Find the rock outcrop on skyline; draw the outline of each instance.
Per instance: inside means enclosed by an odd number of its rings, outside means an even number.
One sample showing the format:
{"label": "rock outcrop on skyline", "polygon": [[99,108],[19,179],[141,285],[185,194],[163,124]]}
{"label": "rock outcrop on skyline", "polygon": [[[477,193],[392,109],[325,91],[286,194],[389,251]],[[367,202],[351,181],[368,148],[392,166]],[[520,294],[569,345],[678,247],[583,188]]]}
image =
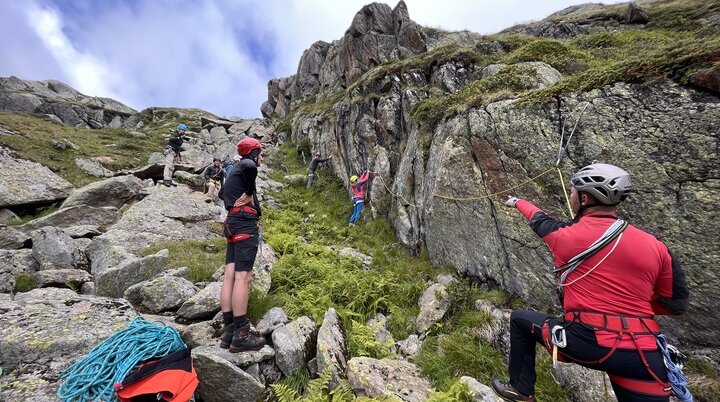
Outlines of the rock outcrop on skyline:
{"label": "rock outcrop on skyline", "polygon": [[100,128],[106,127],[115,128],[121,128],[129,116],[138,113],[133,109],[113,99],[84,95],[66,84],[56,80],[38,81],[23,80],[13,76],[9,77],[0,77],[0,112],[13,112],[43,114],[66,125],[77,127]]}

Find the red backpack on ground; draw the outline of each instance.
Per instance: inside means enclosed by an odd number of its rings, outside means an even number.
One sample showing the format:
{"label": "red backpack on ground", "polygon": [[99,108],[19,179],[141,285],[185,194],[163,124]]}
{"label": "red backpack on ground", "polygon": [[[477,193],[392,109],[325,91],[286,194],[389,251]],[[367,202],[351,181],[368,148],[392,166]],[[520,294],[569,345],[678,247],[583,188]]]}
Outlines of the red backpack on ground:
{"label": "red backpack on ground", "polygon": [[186,348],[156,360],[149,360],[143,363],[140,368],[130,374],[120,383],[115,384],[115,389],[121,402],[140,402],[151,401],[186,402],[190,401],[199,382],[193,365],[190,349]]}

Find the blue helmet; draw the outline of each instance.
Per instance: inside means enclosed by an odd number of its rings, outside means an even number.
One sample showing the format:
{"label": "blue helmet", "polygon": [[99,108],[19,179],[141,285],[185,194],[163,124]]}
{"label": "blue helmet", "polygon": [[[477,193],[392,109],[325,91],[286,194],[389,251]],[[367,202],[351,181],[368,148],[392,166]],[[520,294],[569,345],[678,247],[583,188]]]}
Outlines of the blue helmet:
{"label": "blue helmet", "polygon": [[188,131],[188,127],[183,123],[182,123],[178,125],[177,130],[180,131]]}

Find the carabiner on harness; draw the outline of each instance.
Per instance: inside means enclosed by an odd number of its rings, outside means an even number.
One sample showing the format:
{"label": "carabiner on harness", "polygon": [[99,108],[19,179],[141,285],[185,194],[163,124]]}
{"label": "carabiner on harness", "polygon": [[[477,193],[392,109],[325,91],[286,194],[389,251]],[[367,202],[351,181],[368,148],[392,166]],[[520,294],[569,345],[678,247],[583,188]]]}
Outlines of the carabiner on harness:
{"label": "carabiner on harness", "polygon": [[567,345],[567,341],[564,327],[559,325],[555,325],[551,331],[552,340],[553,344],[558,346],[560,348],[565,348]]}
{"label": "carabiner on harness", "polygon": [[556,368],[558,359],[557,357],[558,353],[558,348],[565,348],[567,345],[567,341],[564,327],[560,325],[555,325],[551,330],[551,339],[553,346],[552,352],[553,368]]}

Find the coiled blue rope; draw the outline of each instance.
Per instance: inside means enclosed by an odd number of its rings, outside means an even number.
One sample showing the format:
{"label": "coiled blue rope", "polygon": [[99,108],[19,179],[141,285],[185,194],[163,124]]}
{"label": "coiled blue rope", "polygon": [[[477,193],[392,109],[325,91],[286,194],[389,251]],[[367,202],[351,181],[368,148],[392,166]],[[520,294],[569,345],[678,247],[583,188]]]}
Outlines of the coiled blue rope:
{"label": "coiled blue rope", "polygon": [[65,402],[106,401],[117,401],[118,397],[114,390],[114,384],[120,382],[143,361],[154,358],[159,358],[186,347],[177,331],[170,327],[163,324],[159,325],[146,320],[141,317],[137,317],[124,329],[116,333],[95,347],[82,359],[71,366],[62,373],[60,378],[63,382],[57,392],[58,399]]}
{"label": "coiled blue rope", "polygon": [[688,384],[688,379],[684,374],[681,367],[677,365],[672,361],[668,347],[668,341],[664,334],[657,335],[657,343],[659,348],[662,353],[667,370],[668,380],[670,381],[673,391],[677,398],[684,402],[693,402],[693,398],[687,386]]}

